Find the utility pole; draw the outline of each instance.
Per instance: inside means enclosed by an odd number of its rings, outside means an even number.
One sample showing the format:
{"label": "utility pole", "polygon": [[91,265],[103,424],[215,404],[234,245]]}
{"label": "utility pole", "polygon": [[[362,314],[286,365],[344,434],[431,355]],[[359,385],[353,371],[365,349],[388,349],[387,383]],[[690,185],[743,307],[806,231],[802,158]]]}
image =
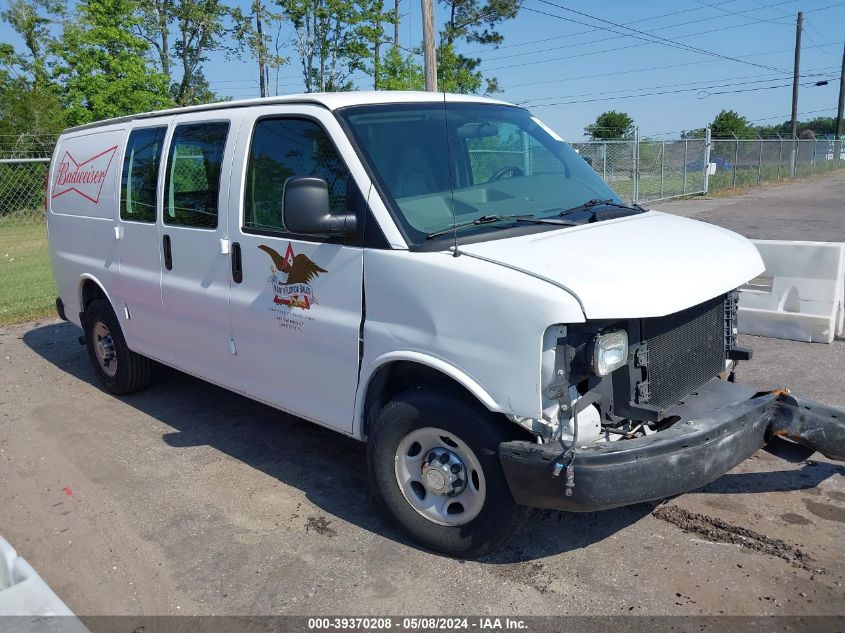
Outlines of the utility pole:
{"label": "utility pole", "polygon": [[843,110],[845,106],[845,45],[843,45],[843,54],[841,71],[840,76],[840,84],[837,114],[835,128],[834,158],[838,163],[841,159],[841,138],[845,131],[843,128]]}
{"label": "utility pole", "polygon": [[261,12],[262,11],[261,0],[255,0],[254,7],[256,19],[257,49],[257,54],[259,70],[260,84],[260,97],[264,97],[268,96],[265,68],[265,52],[263,36]]}
{"label": "utility pole", "polygon": [[800,60],[801,40],[803,21],[803,12],[798,12],[797,16],[793,79],[791,120],[792,148],[790,166],[790,176],[795,177],[797,153],[797,131],[798,97],[800,70]]}
{"label": "utility pole", "polygon": [[425,78],[425,91],[437,92],[437,69],[434,32],[434,15],[433,0],[421,0],[422,9]]}
{"label": "utility pole", "polygon": [[400,34],[400,18],[399,7],[401,0],[394,0],[394,24],[393,45],[397,52],[399,50]]}

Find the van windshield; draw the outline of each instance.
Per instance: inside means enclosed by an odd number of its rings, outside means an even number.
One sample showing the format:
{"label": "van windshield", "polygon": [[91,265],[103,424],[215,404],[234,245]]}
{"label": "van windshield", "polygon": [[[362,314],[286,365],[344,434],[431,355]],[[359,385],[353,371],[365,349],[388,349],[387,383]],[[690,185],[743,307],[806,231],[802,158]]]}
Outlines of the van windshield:
{"label": "van windshield", "polygon": [[463,103],[417,103],[349,107],[338,111],[351,131],[364,160],[369,164],[411,243],[420,245],[429,237],[457,224],[462,227],[461,234],[503,230],[518,221],[488,222],[489,217],[520,216],[534,219],[558,218],[560,212],[598,199],[621,204],[621,200],[582,157],[525,109],[507,105]]}

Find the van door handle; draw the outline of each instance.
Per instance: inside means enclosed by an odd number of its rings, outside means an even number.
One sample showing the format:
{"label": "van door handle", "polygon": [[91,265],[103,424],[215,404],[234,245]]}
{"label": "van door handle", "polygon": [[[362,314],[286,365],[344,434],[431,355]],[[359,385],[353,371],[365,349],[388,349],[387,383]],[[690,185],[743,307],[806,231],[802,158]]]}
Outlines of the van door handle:
{"label": "van door handle", "polygon": [[236,283],[241,283],[243,279],[242,263],[241,248],[239,243],[235,242],[231,244],[231,251],[230,255],[231,259],[232,275],[233,281]]}
{"label": "van door handle", "polygon": [[172,270],[172,259],[171,240],[169,236],[165,234],[163,237],[163,247],[164,265],[167,270]]}

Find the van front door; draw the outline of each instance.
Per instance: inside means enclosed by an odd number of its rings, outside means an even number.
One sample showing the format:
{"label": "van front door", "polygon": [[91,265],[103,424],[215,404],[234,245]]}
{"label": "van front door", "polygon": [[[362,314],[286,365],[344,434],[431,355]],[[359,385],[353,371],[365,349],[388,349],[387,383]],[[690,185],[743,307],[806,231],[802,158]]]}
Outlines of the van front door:
{"label": "van front door", "polygon": [[231,332],[228,312],[229,272],[228,250],[226,241],[228,188],[233,143],[227,144],[227,138],[235,136],[231,121],[225,118],[197,120],[197,115],[178,118],[172,133],[165,167],[161,231],[162,273],[162,297],[166,326],[161,334],[174,351],[176,365],[181,369],[210,380],[227,384]]}
{"label": "van front door", "polygon": [[[284,227],[282,211],[283,192],[286,179],[293,176],[315,176],[327,180],[333,212],[356,212],[362,226],[365,203],[360,184],[352,177],[340,151],[353,152],[334,117],[324,109],[277,107],[251,111],[252,119],[244,121],[238,154],[245,157],[246,164],[234,170],[231,209],[240,206],[242,213],[230,213],[230,232],[233,242],[233,275],[230,298],[230,311],[236,349],[235,372],[247,393],[282,409],[343,431],[351,432],[358,376],[359,338],[362,315],[362,278],[363,252],[359,236],[347,238],[318,238],[292,234]],[[346,144],[339,149],[330,139],[339,138]]]}

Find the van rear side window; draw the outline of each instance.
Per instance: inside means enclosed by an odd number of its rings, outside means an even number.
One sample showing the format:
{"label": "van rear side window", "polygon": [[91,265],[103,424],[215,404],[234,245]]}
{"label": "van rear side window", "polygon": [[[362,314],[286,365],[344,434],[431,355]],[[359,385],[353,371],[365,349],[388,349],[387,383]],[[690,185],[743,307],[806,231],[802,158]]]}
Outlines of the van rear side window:
{"label": "van rear side window", "polygon": [[163,220],[165,224],[214,229],[218,223],[218,208],[222,161],[229,125],[227,121],[178,125],[175,129],[169,150],[165,184],[166,201]]}
{"label": "van rear side window", "polygon": [[120,219],[141,222],[154,223],[156,218],[156,199],[159,168],[166,127],[135,129],[130,134],[123,163],[120,205]]}

